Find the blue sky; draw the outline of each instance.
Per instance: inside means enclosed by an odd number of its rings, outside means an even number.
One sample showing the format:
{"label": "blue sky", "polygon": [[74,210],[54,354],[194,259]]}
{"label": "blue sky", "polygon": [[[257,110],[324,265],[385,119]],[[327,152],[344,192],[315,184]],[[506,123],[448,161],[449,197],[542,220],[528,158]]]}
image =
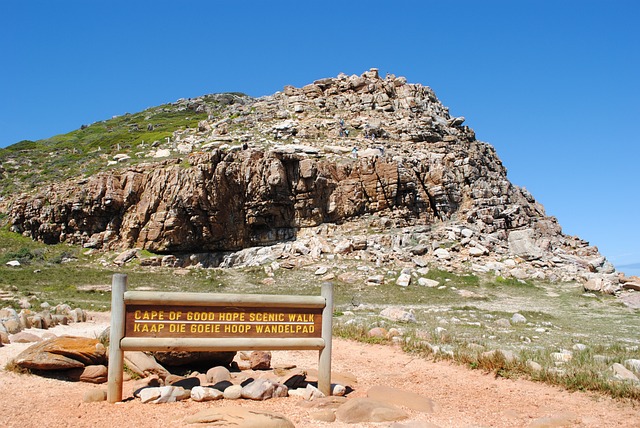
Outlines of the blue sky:
{"label": "blue sky", "polygon": [[494,145],[513,183],[527,188],[560,222],[565,233],[582,237],[595,245],[617,266],[640,262],[638,166],[640,142],[636,125],[640,116],[640,1],[526,1],[459,0],[453,1],[275,1],[58,1],[0,1],[0,148],[25,139],[35,140],[70,131],[85,124],[182,98],[234,90],[254,96],[268,95],[288,84],[300,86],[322,77],[361,73],[372,67],[431,87],[453,115],[465,117],[479,139]]}

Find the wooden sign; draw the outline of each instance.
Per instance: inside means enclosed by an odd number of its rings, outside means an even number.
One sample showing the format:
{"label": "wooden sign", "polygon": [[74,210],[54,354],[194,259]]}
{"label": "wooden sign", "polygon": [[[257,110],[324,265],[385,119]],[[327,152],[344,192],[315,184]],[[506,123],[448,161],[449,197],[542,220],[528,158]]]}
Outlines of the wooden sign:
{"label": "wooden sign", "polygon": [[127,275],[114,274],[112,284],[112,297],[107,400],[112,403],[122,400],[123,351],[222,351],[255,350],[319,350],[319,374],[318,387],[326,395],[331,395],[331,356],[333,301],[333,289],[331,283],[323,284],[321,296],[244,295],[212,293],[180,293],[137,291],[127,291]]}
{"label": "wooden sign", "polygon": [[253,338],[310,338],[322,336],[322,308],[301,309],[291,308],[262,308],[233,306],[208,307],[196,306],[167,306],[127,305],[125,317],[125,337],[176,338],[180,337],[199,338],[232,338],[236,337]]}

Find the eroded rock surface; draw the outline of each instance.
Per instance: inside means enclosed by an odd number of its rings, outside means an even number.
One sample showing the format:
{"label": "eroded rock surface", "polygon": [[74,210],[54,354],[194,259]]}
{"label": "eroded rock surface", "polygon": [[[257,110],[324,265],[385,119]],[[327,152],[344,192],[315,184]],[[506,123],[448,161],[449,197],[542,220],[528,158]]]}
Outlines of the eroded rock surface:
{"label": "eroded rock surface", "polygon": [[[289,86],[274,95],[255,99],[243,97],[220,116],[201,122],[197,128],[175,131],[172,141],[148,154],[148,162],[100,173],[80,181],[54,184],[36,194],[17,196],[9,210],[12,230],[48,243],[67,242],[93,248],[114,249],[138,248],[166,254],[165,258],[146,262],[174,266],[190,263],[212,266],[242,263],[228,253],[298,239],[308,230],[331,224],[344,224],[371,215],[381,218],[380,229],[411,227],[422,243],[412,254],[449,266],[469,262],[477,272],[505,271],[502,261],[508,258],[524,264],[511,276],[555,280],[582,280],[591,289],[612,293],[620,289],[614,267],[595,248],[579,238],[564,235],[556,219],[546,215],[543,207],[527,190],[512,184],[492,145],[477,140],[463,117],[452,117],[428,86],[407,83],[405,77],[379,76],[375,68],[362,74],[322,79],[301,88]],[[360,251],[367,241],[352,239],[335,248],[337,254]],[[156,157],[161,150],[168,150],[174,158]],[[118,262],[122,263],[136,254],[126,253]],[[182,253],[199,255],[180,258]],[[434,244],[449,242],[446,248]]]}

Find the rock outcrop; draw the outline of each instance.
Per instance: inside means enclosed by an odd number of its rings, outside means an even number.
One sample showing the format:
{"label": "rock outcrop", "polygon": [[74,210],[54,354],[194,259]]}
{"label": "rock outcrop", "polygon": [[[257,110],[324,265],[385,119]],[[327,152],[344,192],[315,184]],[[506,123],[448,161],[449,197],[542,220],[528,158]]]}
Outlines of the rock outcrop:
{"label": "rock outcrop", "polygon": [[[233,104],[225,115],[201,122],[197,128],[176,132],[172,141],[148,154],[149,162],[97,174],[80,181],[53,185],[34,195],[24,195],[15,199],[9,211],[12,230],[47,243],[67,242],[102,249],[140,248],[163,254],[229,252],[293,240],[325,224],[344,224],[371,215],[384,219],[382,226],[413,227],[425,245],[419,251],[439,263],[463,255],[466,261],[485,260],[485,264],[511,258],[541,269],[568,268],[570,278],[588,281],[601,291],[614,292],[619,286],[613,266],[593,247],[578,238],[564,235],[556,219],[545,214],[544,209],[527,190],[509,183],[507,172],[491,145],[477,140],[463,117],[452,117],[430,88],[391,75],[381,78],[375,68],[360,75],[322,79],[301,88],[288,87],[274,95]],[[156,155],[162,149],[178,157],[158,161]],[[445,239],[455,247],[439,248]]]}

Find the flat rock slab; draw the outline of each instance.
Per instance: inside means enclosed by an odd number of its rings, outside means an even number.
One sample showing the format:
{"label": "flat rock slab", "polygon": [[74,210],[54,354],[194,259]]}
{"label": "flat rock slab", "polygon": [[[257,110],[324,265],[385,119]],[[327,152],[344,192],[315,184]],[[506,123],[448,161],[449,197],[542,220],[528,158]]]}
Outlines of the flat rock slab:
{"label": "flat rock slab", "polygon": [[220,427],[249,428],[295,428],[294,424],[281,414],[259,410],[254,410],[242,407],[221,407],[203,410],[194,415],[185,418],[184,422],[190,424],[207,424],[207,426]]}
{"label": "flat rock slab", "polygon": [[106,364],[106,348],[96,339],[81,337],[64,336],[50,339],[36,344],[26,349],[15,358],[15,362],[18,366],[29,369],[40,370],[64,370],[83,367],[87,365],[102,365]]}
{"label": "flat rock slab", "polygon": [[369,398],[387,403],[406,407],[410,409],[428,413],[432,413],[437,410],[438,406],[434,401],[426,397],[413,393],[390,387],[378,385],[373,387],[368,390],[367,395]]}
{"label": "flat rock slab", "polygon": [[340,422],[349,423],[378,422],[389,422],[401,420],[408,418],[408,414],[404,411],[390,404],[369,398],[360,397],[349,400],[338,408],[336,412],[336,417]]}

